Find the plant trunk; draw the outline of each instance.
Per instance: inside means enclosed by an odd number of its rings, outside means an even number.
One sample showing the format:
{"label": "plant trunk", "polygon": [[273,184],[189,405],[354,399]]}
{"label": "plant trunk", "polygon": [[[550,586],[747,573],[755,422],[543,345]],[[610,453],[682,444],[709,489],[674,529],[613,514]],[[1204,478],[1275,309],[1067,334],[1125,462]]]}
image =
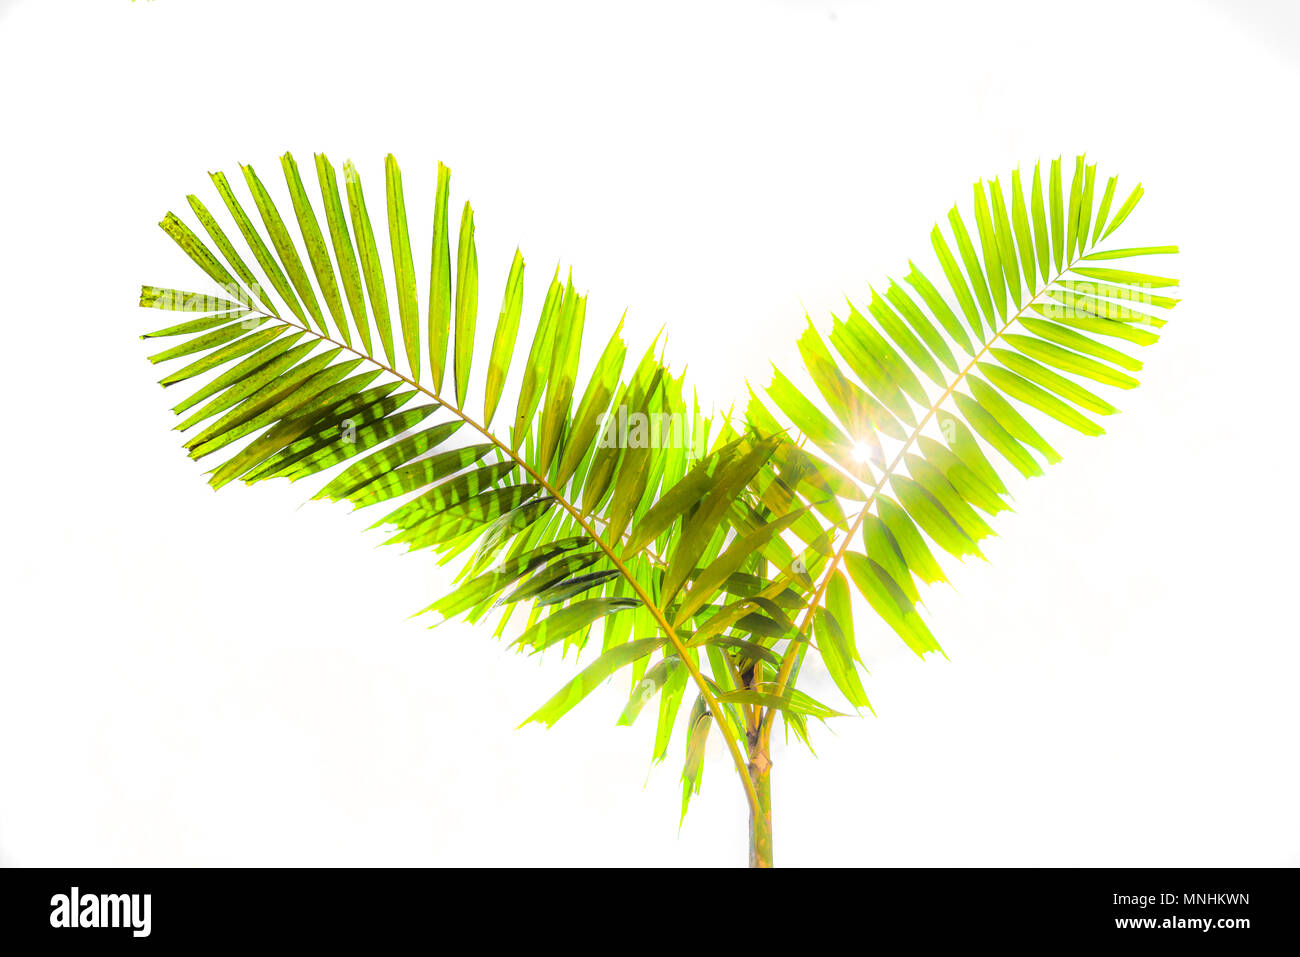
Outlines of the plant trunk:
{"label": "plant trunk", "polygon": [[758,797],[759,806],[756,812],[751,809],[749,867],[771,868],[773,864],[772,825],[770,782],[771,763],[768,754],[767,744],[759,734],[750,734],[748,772]]}

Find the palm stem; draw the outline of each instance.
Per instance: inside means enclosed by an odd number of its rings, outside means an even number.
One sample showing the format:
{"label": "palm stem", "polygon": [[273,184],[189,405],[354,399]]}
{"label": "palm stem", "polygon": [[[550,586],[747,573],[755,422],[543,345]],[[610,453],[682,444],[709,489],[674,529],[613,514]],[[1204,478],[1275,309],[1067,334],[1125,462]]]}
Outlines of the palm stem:
{"label": "palm stem", "polygon": [[[774,866],[772,843],[773,839],[770,782],[771,763],[768,745],[761,732],[761,709],[756,707],[751,715],[747,734],[748,756],[747,774],[757,796],[757,806],[750,809],[750,820],[749,867],[754,868],[770,868]],[[762,680],[763,664],[759,662],[755,665],[748,684],[755,688]]]}
{"label": "palm stem", "polygon": [[749,867],[754,868],[773,868],[772,821],[770,783],[771,762],[767,754],[767,747],[760,742],[757,747],[751,750],[748,768],[748,777],[757,795],[757,809],[751,809],[750,821]]}

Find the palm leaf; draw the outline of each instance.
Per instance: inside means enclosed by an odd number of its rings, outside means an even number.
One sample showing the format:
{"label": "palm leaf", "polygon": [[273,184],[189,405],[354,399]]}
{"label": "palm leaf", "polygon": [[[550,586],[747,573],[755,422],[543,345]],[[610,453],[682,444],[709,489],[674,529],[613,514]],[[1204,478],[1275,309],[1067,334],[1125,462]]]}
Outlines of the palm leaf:
{"label": "palm leaf", "polygon": [[[737,663],[774,660],[775,618],[756,613],[731,619],[704,656],[687,644],[692,623],[727,606],[732,572],[756,572],[760,557],[794,561],[779,533],[807,516],[800,501],[773,515],[750,486],[777,447],[702,414],[654,347],[625,375],[626,346],[618,323],[585,382],[579,376],[588,298],[557,271],[530,331],[525,316],[525,259],[517,250],[506,272],[496,326],[480,330],[475,211],[464,202],[456,242],[452,244],[450,171],[437,166],[427,317],[422,323],[402,171],[391,154],[383,163],[388,243],[377,240],[358,172],[351,162],[344,165],[345,202],[328,158],[315,156],[319,194],[313,197],[290,153],[280,158],[288,205],[247,165],[240,170],[260,227],[223,173],[211,174],[218,195],[235,228],[227,231],[196,196],[189,203],[214,249],[171,212],[160,225],[218,288],[214,295],[143,286],[140,305],[184,313],[145,336],[173,342],[150,361],[191,360],[162,380],[165,386],[203,377],[175,406],[191,457],[214,460],[208,479],[214,485],[323,478],[315,497],[386,508],[374,525],[387,528],[387,541],[460,563],[453,588],[426,608],[444,617],[499,615],[499,635],[522,605],[526,620],[513,626],[521,648],[586,647],[595,632],[602,655],[530,719],[551,723],[621,666],[631,664],[635,682],[648,670],[663,693],[654,753],[662,758],[688,676],[711,714]],[[619,433],[629,416],[671,433],[640,442]],[[512,386],[518,394],[506,436],[491,431],[493,417]],[[725,709],[727,742],[739,769],[742,728],[735,708]],[[477,335],[488,334],[492,349],[484,370],[472,367]],[[788,590],[776,576],[761,580],[758,598]],[[391,276],[396,297],[396,336],[386,283]],[[865,400],[872,421],[884,421],[875,400]],[[526,354],[515,347],[521,333],[532,342]],[[232,234],[242,236],[248,251],[236,250]]]}
{"label": "palm leaf", "polygon": [[[1134,388],[1143,365],[1129,346],[1152,345],[1177,299],[1150,291],[1176,286],[1178,280],[1127,265],[1133,259],[1177,253],[1177,246],[1109,247],[1104,241],[1129,218],[1143,192],[1138,186],[1112,215],[1116,178],[1096,197],[1096,168],[1079,156],[1068,187],[1063,181],[1060,158],[1051,162],[1047,182],[1036,164],[1026,200],[1019,170],[1010,177],[1010,204],[998,180],[974,185],[973,231],[957,206],[948,213],[950,237],[937,225],[930,235],[943,281],[933,283],[910,261],[907,279],[919,302],[890,279],[883,297],[869,288],[865,311],[849,304],[847,321],[833,317],[828,346],[811,327],[799,341],[802,370],[774,373],[766,399],[753,395],[746,416],[751,430],[798,447],[824,486],[836,488],[848,521],[830,521],[824,508],[811,511],[835,548],[816,568],[816,586],[806,589],[798,632],[785,648],[773,694],[788,694],[815,629],[817,651],[842,693],[854,706],[866,703],[856,672],[844,572],[881,619],[920,656],[941,650],[917,611],[923,585],[945,580],[937,555],[980,556],[979,541],[994,532],[985,518],[1007,509],[1004,464],[1029,477],[1060,458],[1046,437],[1072,430],[1092,437],[1105,431],[1098,419],[1118,412],[1104,393]],[[777,709],[767,705],[764,728]],[[811,501],[805,486],[796,498]],[[819,394],[830,415],[813,399]]]}
{"label": "palm leaf", "polygon": [[[627,724],[658,696],[654,760],[665,757],[689,682],[698,692],[686,723],[683,809],[702,781],[704,739],[716,723],[756,808],[758,800],[741,751],[765,750],[775,714],[807,742],[806,718],[838,714],[795,688],[804,656],[813,648],[850,706],[867,707],[851,595],[853,589],[918,656],[941,650],[918,610],[924,586],[945,580],[944,557],[979,556],[993,516],[1008,509],[1006,467],[1032,478],[1061,458],[1053,444],[1070,431],[1098,436],[1115,408],[1109,391],[1133,389],[1143,365],[1133,350],[1157,342],[1178,282],[1144,259],[1175,254],[1176,246],[1118,246],[1106,240],[1130,218],[1143,192],[1138,185],[1112,214],[1118,179],[1111,176],[1097,198],[1096,167],[1077,157],[1067,187],[1060,158],[1035,169],[1027,193],[1022,175],[975,184],[969,215],[954,206],[929,237],[936,258],[848,303],[824,336],[811,321],[798,341],[799,366],[775,372],[764,396],[752,390],[742,418],[704,415],[684,380],[665,365],[657,339],[629,366],[620,320],[599,351],[584,351],[589,299],[558,267],[531,311],[525,297],[525,258],[517,249],[504,275],[496,324],[480,329],[476,213],[463,201],[454,245],[450,170],[436,168],[430,276],[423,322],[401,168],[390,154],[383,164],[387,243],[377,239],[357,168],[346,162],[342,192],[327,158],[316,155],[317,200],[289,153],[280,159],[287,201],[242,165],[245,201],[221,172],[210,177],[234,228],[223,226],[196,195],[187,201],[210,245],[172,212],[159,224],[216,288],[198,293],[145,285],[139,304],[180,313],[144,336],[168,341],[151,362],[185,361],[160,381],[191,390],[173,405],[191,457],[212,460],[211,485],[319,478],[318,498],[382,507],[386,541],[456,564],[453,586],[423,611],[477,622],[488,616],[523,649],[596,647],[600,655],[529,719],[551,724],[617,671],[630,669],[632,692],[620,720]],[[486,365],[473,363],[478,336],[485,336]],[[505,403],[504,435],[490,428]]]}

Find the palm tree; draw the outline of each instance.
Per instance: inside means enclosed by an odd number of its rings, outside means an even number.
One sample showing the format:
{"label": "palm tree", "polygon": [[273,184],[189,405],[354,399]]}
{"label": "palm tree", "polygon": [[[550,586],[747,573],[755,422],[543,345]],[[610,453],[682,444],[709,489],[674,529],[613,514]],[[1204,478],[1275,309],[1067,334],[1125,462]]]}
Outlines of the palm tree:
{"label": "palm tree", "polygon": [[1102,433],[1090,416],[1116,412],[1092,383],[1131,389],[1140,366],[1121,346],[1150,344],[1163,320],[1146,310],[1171,308],[1178,301],[1149,291],[1177,281],[1104,265],[1108,261],[1177,251],[1173,246],[1100,250],[1142,197],[1140,185],[1111,213],[1117,182],[1112,176],[1096,200],[1095,168],[1078,157],[1067,201],[1058,160],[1051,162],[1045,198],[1038,166],[1026,201],[1018,171],[1010,178],[1010,210],[999,182],[975,184],[975,240],[954,206],[949,216],[956,256],[937,225],[931,237],[944,279],[938,286],[910,264],[904,287],[892,281],[860,311],[850,302],[825,341],[811,324],[798,343],[803,370],[820,399],[777,370],[766,392],[776,413],[751,391],[744,421],[705,413],[653,343],[630,366],[619,323],[582,383],[578,378],[587,299],[556,269],[535,323],[523,324],[525,260],[517,250],[507,273],[485,368],[474,369],[479,290],[474,211],[465,202],[452,247],[449,170],[437,166],[430,279],[421,299],[411,251],[401,173],[391,154],[384,163],[389,257],[381,256],[357,171],[345,163],[342,190],[328,158],[315,156],[320,205],[314,205],[291,154],[281,164],[300,244],[251,166],[240,169],[262,227],[259,231],[224,174],[210,174],[219,198],[245,245],[244,253],[197,195],[187,199],[207,242],[172,212],[159,224],[206,274],[220,294],[143,286],[140,305],[190,314],[146,336],[179,340],[150,361],[188,360],[160,381],[199,387],[174,406],[192,459],[222,454],[208,474],[211,485],[330,475],[316,497],[390,509],[374,523],[391,530],[387,542],[433,551],[441,564],[457,563],[454,587],[423,611],[487,623],[523,650],[585,648],[599,634],[599,655],[527,720],[552,724],[614,673],[628,667],[633,688],[619,723],[631,723],[658,697],[654,761],[664,760],[689,687],[694,698],[685,723],[682,816],[701,783],[706,739],[718,727],[750,804],[751,865],[771,866],[770,737],[777,714],[806,743],[808,720],[841,714],[795,688],[806,651],[815,650],[850,706],[870,708],[859,674],[851,593],[853,588],[919,656],[941,649],[916,611],[919,586],[944,580],[931,545],[958,558],[976,554],[1008,492],[986,448],[1028,477],[1059,456],[1020,410],[1033,410],[1087,435]]}

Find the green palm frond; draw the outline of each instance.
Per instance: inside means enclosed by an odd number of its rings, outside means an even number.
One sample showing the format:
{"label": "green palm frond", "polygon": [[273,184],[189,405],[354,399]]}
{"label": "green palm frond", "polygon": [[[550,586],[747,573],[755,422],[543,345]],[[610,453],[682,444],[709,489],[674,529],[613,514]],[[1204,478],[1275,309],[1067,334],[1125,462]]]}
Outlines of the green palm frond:
{"label": "green palm frond", "polygon": [[[160,225],[220,290],[217,296],[146,285],[140,305],[185,313],[183,320],[146,334],[180,343],[150,357],[153,362],[186,359],[162,384],[199,386],[174,406],[191,458],[218,462],[207,475],[212,486],[329,475],[314,497],[380,508],[388,542],[460,562],[455,587],[424,610],[475,621],[498,614],[497,635],[511,628],[521,649],[582,648],[599,632],[601,655],[529,719],[552,724],[615,670],[631,665],[634,693],[623,717],[630,722],[653,694],[663,689],[655,756],[663,758],[688,677],[694,680],[705,715],[724,715],[729,745],[740,769],[744,725],[733,676],[757,655],[773,656],[715,621],[698,624],[722,606],[735,607],[733,575],[757,571],[764,555],[794,565],[779,533],[804,515],[799,506],[759,522],[745,497],[779,441],[740,434],[725,421],[704,414],[652,345],[630,369],[620,321],[583,383],[578,378],[588,299],[555,270],[535,324],[523,322],[525,262],[517,250],[506,274],[496,324],[482,324],[474,210],[465,202],[453,243],[449,171],[437,167],[430,283],[422,296],[416,278],[400,167],[390,154],[384,164],[388,243],[371,219],[358,170],[345,163],[342,192],[329,159],[315,156],[320,205],[316,207],[291,154],[281,162],[292,213],[284,216],[251,166],[240,167],[254,213],[221,172],[211,176],[234,230],[228,232],[196,195],[188,201],[207,241],[171,212]],[[790,571],[760,587],[777,591],[812,582]],[[486,370],[474,365],[476,339],[491,339]],[[236,231],[248,249],[241,254],[230,238]]]}
{"label": "green palm frond", "polygon": [[[1156,342],[1177,282],[1131,263],[1176,252],[1173,246],[1121,247],[1107,241],[1136,208],[1140,185],[1118,204],[1114,176],[1099,189],[1094,167],[1079,156],[1067,191],[1058,159],[1047,172],[975,184],[971,215],[953,208],[930,235],[936,264],[887,281],[833,317],[824,335],[811,323],[798,342],[800,369],[775,372],[763,398],[751,391],[743,421],[703,414],[687,383],[665,365],[656,340],[631,363],[620,322],[597,351],[584,349],[588,300],[557,267],[533,312],[525,308],[525,259],[516,249],[499,292],[481,283],[474,209],[464,202],[456,219],[447,167],[437,167],[429,282],[420,289],[400,168],[391,154],[384,163],[384,223],[377,234],[356,167],[345,163],[341,185],[328,158],[315,156],[316,190],[308,189],[291,154],[280,160],[288,201],[278,204],[250,166],[241,167],[247,201],[221,172],[211,175],[227,227],[194,195],[187,199],[205,239],[170,212],[160,225],[216,286],[212,294],[145,286],[140,305],[182,313],[148,336],[178,343],[149,358],[182,363],[160,381],[192,390],[173,406],[191,458],[213,461],[211,485],[318,477],[317,497],[377,510],[388,541],[456,565],[453,587],[423,609],[445,619],[487,620],[523,650],[599,648],[594,660],[526,720],[552,724],[613,675],[630,672],[632,690],[618,722],[630,725],[658,699],[654,761],[664,760],[678,720],[685,720],[682,814],[702,783],[704,744],[716,726],[745,785],[754,824],[753,861],[771,862],[768,740],[776,713],[807,744],[807,720],[840,713],[795,688],[805,654],[813,647],[851,707],[871,707],[860,676],[853,591],[919,656],[942,650],[917,609],[923,587],[946,580],[941,556],[979,556],[993,517],[1008,509],[1007,468],[1031,478],[1056,460],[1054,429],[1101,435],[1101,419],[1117,411],[1106,395],[1137,386],[1135,349]],[[499,308],[495,324],[479,317],[480,293]]]}
{"label": "green palm frond", "polygon": [[[1006,467],[1030,478],[1061,458],[1043,433],[1063,427],[1094,437],[1104,432],[1099,420],[1118,411],[1105,393],[1137,387],[1142,363],[1132,353],[1157,341],[1167,311],[1179,302],[1163,291],[1179,282],[1129,263],[1176,253],[1176,246],[1118,247],[1105,242],[1127,219],[1144,192],[1139,184],[1112,213],[1118,179],[1111,176],[1098,196],[1096,168],[1078,156],[1067,192],[1058,158],[1050,163],[1046,185],[1037,164],[1027,190],[1017,170],[1006,187],[998,180],[974,184],[972,230],[955,205],[948,214],[948,232],[936,224],[930,236],[939,271],[926,274],[911,261],[901,283],[893,279],[833,317],[827,337],[810,322],[798,345],[803,368],[794,379],[776,370],[763,398],[751,392],[746,417],[757,434],[790,437],[763,469],[764,480],[782,483],[794,500],[810,506],[800,538],[810,545],[808,571],[817,581],[800,610],[800,635],[815,635],[822,660],[839,689],[855,707],[869,704],[856,668],[862,663],[854,643],[849,584],[918,656],[942,650],[917,610],[921,587],[946,580],[939,557],[982,557],[979,542],[994,533],[988,519],[1007,509]],[[793,643],[784,652],[774,685],[778,694],[792,689],[807,643]]]}

